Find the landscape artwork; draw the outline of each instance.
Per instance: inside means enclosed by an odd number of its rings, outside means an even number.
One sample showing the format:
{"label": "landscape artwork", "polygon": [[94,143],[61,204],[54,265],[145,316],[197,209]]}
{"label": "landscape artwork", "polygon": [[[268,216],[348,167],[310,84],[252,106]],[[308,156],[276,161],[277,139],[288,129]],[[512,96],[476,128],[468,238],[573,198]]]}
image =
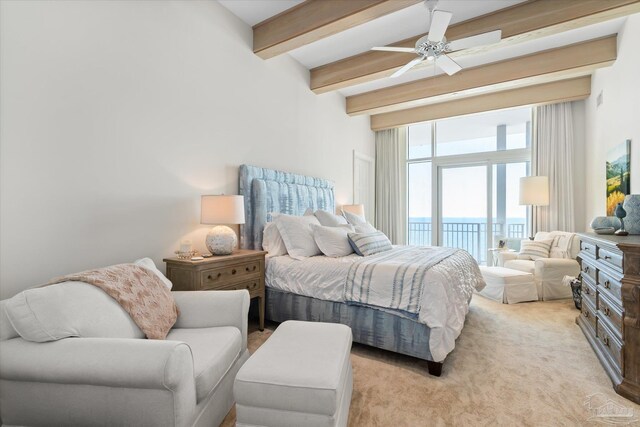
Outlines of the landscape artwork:
{"label": "landscape artwork", "polygon": [[606,162],[606,212],[607,216],[613,216],[617,204],[623,202],[626,195],[630,194],[630,150],[631,140],[626,140],[625,142],[618,145],[608,151]]}

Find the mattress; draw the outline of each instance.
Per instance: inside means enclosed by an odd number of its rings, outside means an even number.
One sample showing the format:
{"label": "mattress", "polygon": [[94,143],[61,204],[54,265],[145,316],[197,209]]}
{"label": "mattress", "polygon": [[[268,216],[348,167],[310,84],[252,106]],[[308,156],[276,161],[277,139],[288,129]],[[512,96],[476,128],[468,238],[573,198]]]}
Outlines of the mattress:
{"label": "mattress", "polygon": [[[424,281],[425,285],[416,321],[426,325],[431,329],[429,346],[435,361],[443,360],[447,354],[453,350],[455,342],[463,327],[473,290],[481,290],[484,286],[477,264],[469,254],[463,251],[458,251],[433,267],[426,273]],[[345,286],[350,266],[362,257],[353,254],[345,257],[333,258],[322,256],[309,257],[303,260],[295,260],[288,256],[268,257],[266,268],[266,286],[277,290],[333,302],[344,302]],[[405,313],[393,310],[384,310],[405,318]]]}

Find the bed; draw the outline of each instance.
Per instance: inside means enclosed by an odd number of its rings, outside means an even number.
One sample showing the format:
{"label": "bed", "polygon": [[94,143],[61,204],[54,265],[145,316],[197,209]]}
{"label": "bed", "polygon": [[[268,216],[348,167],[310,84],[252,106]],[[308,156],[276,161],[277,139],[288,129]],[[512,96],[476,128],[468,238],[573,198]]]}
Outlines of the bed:
{"label": "bed", "polygon": [[[484,285],[477,263],[466,251],[431,247],[394,246],[390,252],[366,257],[353,255],[337,258],[316,256],[301,260],[295,260],[288,256],[268,257],[266,269],[266,318],[276,322],[295,320],[342,323],[351,327],[354,341],[360,343],[426,360],[429,374],[440,376],[443,362],[455,346],[455,341],[462,330],[473,291],[482,289]],[[335,211],[334,184],[328,180],[247,165],[241,165],[239,175],[240,194],[245,196],[245,224],[241,228],[241,246],[246,249],[262,249],[262,234],[270,213],[282,213],[301,216],[308,208]],[[381,285],[396,292],[394,273],[388,265],[394,263],[405,266],[403,271],[412,277],[419,276],[423,282],[430,285],[420,287],[420,296],[409,303],[415,289],[407,286],[405,304],[363,304],[361,288],[350,293],[351,285],[366,275],[353,272],[366,271],[373,265],[377,275],[377,286]],[[402,260],[419,258],[431,263],[428,268],[418,263],[408,264]],[[381,295],[383,299],[392,297],[390,290],[388,295]],[[389,277],[387,286],[384,277]]]}

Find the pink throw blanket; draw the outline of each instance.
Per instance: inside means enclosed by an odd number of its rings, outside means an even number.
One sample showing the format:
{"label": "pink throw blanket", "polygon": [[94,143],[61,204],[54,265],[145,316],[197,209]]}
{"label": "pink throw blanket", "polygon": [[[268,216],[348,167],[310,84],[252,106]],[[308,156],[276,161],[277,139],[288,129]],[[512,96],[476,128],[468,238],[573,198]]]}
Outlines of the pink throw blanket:
{"label": "pink throw blanket", "polygon": [[77,273],[54,279],[48,284],[54,284],[69,281],[76,281],[88,283],[101,289],[116,300],[149,339],[165,339],[171,328],[175,323],[179,312],[170,291],[155,273],[145,268],[132,264],[120,264],[108,267]]}

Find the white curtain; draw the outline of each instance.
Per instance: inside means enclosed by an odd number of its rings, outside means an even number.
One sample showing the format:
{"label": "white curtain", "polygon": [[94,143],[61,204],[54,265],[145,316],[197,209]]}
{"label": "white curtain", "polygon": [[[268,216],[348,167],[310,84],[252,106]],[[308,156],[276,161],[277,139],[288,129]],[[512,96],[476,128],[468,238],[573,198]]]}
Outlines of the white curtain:
{"label": "white curtain", "polygon": [[376,225],[379,230],[385,233],[394,244],[406,244],[407,214],[407,192],[406,159],[407,153],[406,128],[398,128],[379,131],[375,133],[376,156]]}
{"label": "white curtain", "polygon": [[536,136],[533,148],[532,175],[549,176],[549,206],[533,208],[534,232],[541,231],[574,231],[573,172],[573,154],[574,140],[572,106],[570,102],[539,106],[536,110]]}

